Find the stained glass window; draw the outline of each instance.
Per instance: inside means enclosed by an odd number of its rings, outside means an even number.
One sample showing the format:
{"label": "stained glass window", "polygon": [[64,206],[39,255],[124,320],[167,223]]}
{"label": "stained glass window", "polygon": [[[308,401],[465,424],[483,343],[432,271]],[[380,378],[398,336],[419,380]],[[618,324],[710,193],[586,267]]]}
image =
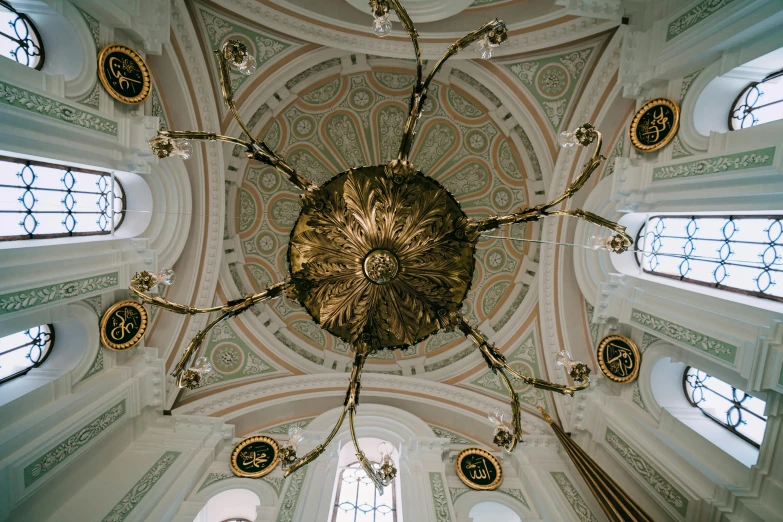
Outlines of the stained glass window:
{"label": "stained glass window", "polygon": [[40,36],[34,24],[26,15],[15,10],[8,2],[0,0],[0,56],[8,57],[26,66],[40,70],[44,64],[44,47]]}
{"label": "stained glass window", "polygon": [[125,202],[121,184],[107,173],[0,156],[0,241],[108,234],[120,227],[124,216]]}
{"label": "stained glass window", "polygon": [[395,493],[395,481],[389,487],[385,487],[383,495],[379,495],[372,481],[358,462],[346,467],[340,472],[332,522],[396,522]]}
{"label": "stained glass window", "polygon": [[637,260],[645,272],[688,282],[783,302],[783,284],[777,284],[781,279],[783,247],[783,216],[653,216],[641,230],[637,243]]}
{"label": "stained glass window", "polygon": [[729,118],[729,128],[734,131],[773,121],[783,118],[783,71],[779,71],[770,75],[760,82],[752,82],[741,92],[733,104]]}
{"label": "stained glass window", "polygon": [[0,384],[25,374],[31,369],[40,366],[48,356],[52,348],[54,340],[54,331],[52,325],[41,325],[0,338]]}
{"label": "stained glass window", "polygon": [[686,396],[691,405],[699,408],[706,416],[746,441],[758,448],[761,444],[764,436],[767,418],[764,414],[765,402],[695,368],[689,367],[685,370],[683,386]]}

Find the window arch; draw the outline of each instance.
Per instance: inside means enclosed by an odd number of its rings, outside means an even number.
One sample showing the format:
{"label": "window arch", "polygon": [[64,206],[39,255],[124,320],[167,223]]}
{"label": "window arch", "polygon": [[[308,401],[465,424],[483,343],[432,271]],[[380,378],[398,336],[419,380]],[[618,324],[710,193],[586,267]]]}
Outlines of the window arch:
{"label": "window arch", "polygon": [[336,497],[331,522],[397,522],[396,501],[396,480],[388,487],[384,488],[383,495],[378,494],[374,484],[362,468],[358,461],[342,468],[339,473]]}
{"label": "window arch", "polygon": [[44,64],[45,55],[43,42],[35,25],[29,17],[13,8],[7,1],[0,0],[0,55],[13,59],[17,62],[40,71]]}
{"label": "window arch", "polygon": [[0,338],[0,384],[4,383],[26,374],[33,368],[39,367],[47,358],[52,349],[54,342],[54,330],[51,324],[34,327]]}
{"label": "window arch", "polygon": [[748,215],[744,216],[699,216],[668,215],[650,217],[640,230],[637,242],[636,261],[646,273],[743,294],[783,302],[783,284],[778,285],[783,271],[783,216]]}
{"label": "window arch", "polygon": [[683,390],[688,401],[691,405],[700,409],[704,415],[752,445],[759,449],[763,440],[767,419],[764,415],[765,402],[742,391],[694,367],[687,367],[683,377]]}
{"label": "window arch", "polygon": [[109,173],[9,157],[0,156],[0,241],[111,234],[121,226],[125,212],[125,198],[122,184]]}
{"label": "window arch", "polygon": [[759,82],[752,82],[743,89],[734,101],[730,111],[728,125],[730,130],[738,130],[774,121],[783,118],[783,69],[769,75]]}

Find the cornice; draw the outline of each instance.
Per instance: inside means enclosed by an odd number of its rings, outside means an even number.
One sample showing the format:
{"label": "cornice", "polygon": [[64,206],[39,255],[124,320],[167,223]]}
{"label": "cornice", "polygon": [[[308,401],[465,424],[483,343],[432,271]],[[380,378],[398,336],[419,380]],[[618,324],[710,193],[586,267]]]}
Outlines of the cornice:
{"label": "cornice", "polygon": [[[260,411],[275,405],[263,401],[263,397],[291,393],[300,393],[313,392],[322,397],[325,389],[343,390],[347,383],[346,375],[341,373],[286,377],[257,383],[237,389],[220,392],[178,408],[173,411],[174,415],[220,416],[218,412],[232,407],[232,413],[221,416],[225,419],[237,417],[252,411]],[[504,410],[508,409],[506,401],[485,396],[477,392],[454,386],[411,377],[393,376],[381,374],[365,374],[362,379],[362,397],[375,396],[392,396],[397,395],[410,397],[419,402],[431,401],[437,403],[439,399],[461,406],[473,414],[477,411],[487,412],[499,407]],[[523,410],[523,423],[525,430],[534,435],[545,435],[550,434],[548,424],[538,416]],[[334,395],[341,395],[343,391],[337,391]]]}
{"label": "cornice", "polygon": [[[367,27],[344,23],[338,30],[332,25],[306,16],[311,13],[297,8],[295,12],[304,14],[294,17],[282,6],[267,5],[257,0],[222,0],[221,6],[245,18],[268,23],[269,28],[299,39],[352,52],[359,50],[364,53],[404,58],[413,58],[411,43],[402,31],[394,31],[390,37],[382,39],[373,35]],[[511,55],[555,46],[597,34],[617,26],[620,22],[619,16],[608,20],[589,17],[572,17],[561,11],[523,23],[509,26],[509,39],[494,52],[495,56]],[[420,34],[421,54],[424,59],[437,59],[442,55],[448,45],[465,35],[461,33]],[[478,54],[471,48],[461,53],[460,58],[478,58]],[[483,16],[492,19],[489,9]]]}

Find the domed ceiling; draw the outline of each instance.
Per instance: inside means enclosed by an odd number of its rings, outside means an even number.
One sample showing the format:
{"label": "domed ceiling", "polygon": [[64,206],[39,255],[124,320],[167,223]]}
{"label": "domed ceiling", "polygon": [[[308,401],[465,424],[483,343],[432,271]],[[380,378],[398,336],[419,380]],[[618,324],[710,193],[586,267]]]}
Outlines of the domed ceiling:
{"label": "domed ceiling", "polygon": [[[491,62],[455,61],[435,78],[412,152],[412,164],[448,189],[470,218],[509,213],[522,206],[535,205],[545,196],[544,179],[551,168],[554,138],[569,116],[607,38],[603,36],[528,55],[514,55]],[[231,37],[243,40],[259,60],[259,70],[253,77],[231,76],[243,117],[255,134],[318,185],[353,166],[382,164],[396,157],[415,73],[413,61],[362,53],[331,52],[266,28],[211,4],[192,4],[190,12],[210,68],[214,65],[209,52]],[[347,344],[319,327],[298,303],[286,298],[254,307],[251,312],[222,324],[212,332],[201,349],[217,370],[202,388],[182,391],[175,407],[247,383],[299,374],[350,371],[352,357]],[[300,212],[299,191],[271,167],[244,158],[239,149],[226,149],[226,210],[221,274],[216,300],[221,302],[263,289],[285,278],[288,272],[287,250],[289,234]],[[462,309],[466,318],[495,340],[513,366],[525,373],[546,379],[548,362],[542,355],[535,278],[538,267],[538,246],[533,243],[486,237],[478,244],[473,282]],[[365,372],[413,376],[453,384],[505,399],[504,388],[466,339],[458,333],[438,333],[405,350],[383,351],[371,357]],[[540,236],[540,226],[520,224],[495,231],[489,235],[532,239]],[[526,406],[552,406],[543,391],[520,386],[520,398]],[[222,134],[239,134],[216,99],[223,122]],[[270,75],[282,76],[271,90],[260,88]],[[210,71],[215,91],[219,93],[214,71]],[[344,0],[344,8],[361,14]],[[486,85],[503,85],[503,93]]]}

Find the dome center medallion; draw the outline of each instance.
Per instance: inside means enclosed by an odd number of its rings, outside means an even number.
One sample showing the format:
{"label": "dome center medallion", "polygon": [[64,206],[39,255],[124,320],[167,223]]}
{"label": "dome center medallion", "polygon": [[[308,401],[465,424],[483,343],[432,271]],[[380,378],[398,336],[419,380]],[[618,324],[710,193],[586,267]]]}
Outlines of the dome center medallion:
{"label": "dome center medallion", "polygon": [[380,285],[387,284],[395,278],[399,269],[399,264],[395,255],[390,251],[383,249],[378,249],[370,252],[365,258],[363,265],[364,272],[368,279],[375,283]]}

